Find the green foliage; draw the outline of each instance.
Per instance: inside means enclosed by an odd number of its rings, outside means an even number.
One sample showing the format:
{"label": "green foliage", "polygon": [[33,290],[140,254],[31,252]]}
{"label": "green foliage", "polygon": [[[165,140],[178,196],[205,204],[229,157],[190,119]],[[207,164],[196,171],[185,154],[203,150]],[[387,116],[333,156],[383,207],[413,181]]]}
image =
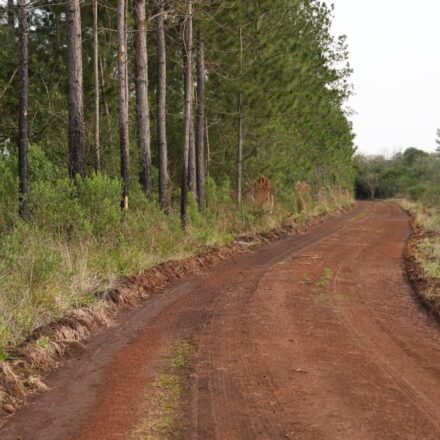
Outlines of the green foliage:
{"label": "green foliage", "polygon": [[0,229],[0,233],[13,223],[17,215],[18,209],[18,196],[17,192],[18,186],[18,179],[11,165],[12,160],[7,153],[1,154],[0,150]]}
{"label": "green foliage", "polygon": [[188,216],[190,225],[197,228],[197,227],[201,227],[204,223],[204,218],[201,212],[199,211],[197,201],[196,194],[195,196],[192,192],[188,192]]}
{"label": "green foliage", "polygon": [[119,206],[121,190],[121,181],[118,179],[113,179],[104,175],[99,174],[83,179],[78,178],[75,183],[78,202],[84,214],[84,218],[88,219],[91,225],[93,234],[98,237],[107,234],[111,234],[112,230],[117,227],[121,220],[121,214]]}
{"label": "green foliage", "polygon": [[329,286],[333,278],[334,274],[333,269],[331,268],[324,268],[323,272],[319,280],[317,281],[316,286],[321,288],[325,288]]}
{"label": "green foliage", "polygon": [[[18,111],[17,37],[6,25],[4,8],[0,7],[1,66],[0,81],[0,345],[17,341],[36,326],[56,318],[75,306],[93,301],[88,293],[109,285],[118,276],[137,273],[167,259],[188,256],[207,246],[226,243],[237,234],[259,231],[278,226],[289,213],[298,214],[297,220],[347,204],[354,179],[352,129],[344,108],[345,99],[350,95],[348,55],[344,37],[334,38],[331,32],[332,11],[325,3],[312,0],[242,1],[231,0],[195,2],[195,31],[203,30],[207,48],[206,103],[209,149],[207,160],[209,176],[206,183],[207,209],[200,213],[194,195],[189,194],[189,227],[185,234],[177,217],[183,138],[182,99],[182,23],[184,18],[183,1],[169,0],[166,21],[168,59],[167,116],[170,187],[173,201],[170,214],[166,216],[159,208],[156,194],[148,201],[139,183],[139,155],[135,145],[136,133],[135,96],[130,92],[130,129],[131,149],[129,212],[122,217],[120,212],[121,182],[119,178],[117,68],[115,14],[103,3],[99,5],[99,48],[102,65],[102,85],[101,151],[102,169],[98,175],[91,171],[94,158],[92,135],[94,104],[93,62],[84,62],[84,102],[88,132],[87,178],[71,180],[67,177],[67,143],[68,139],[65,5],[50,0],[44,4],[34,3],[30,9],[29,109],[30,133],[28,204],[32,219],[26,224],[18,219],[17,145]],[[243,101],[244,140],[243,187],[250,186],[259,175],[267,176],[275,189],[275,210],[244,205],[238,209],[235,200],[237,125],[237,98],[240,93]],[[156,114],[156,65],[154,20],[149,20],[150,93],[153,164],[153,180],[157,188]],[[402,159],[414,172],[403,184],[415,194],[418,178],[424,171],[424,158],[413,152]],[[90,4],[83,4],[83,59],[92,60]],[[296,212],[295,183],[305,181],[311,189],[310,212]],[[425,191],[432,197],[440,197],[432,187]],[[133,39],[130,31],[128,52],[133,53]],[[386,178],[390,183],[396,180],[390,172]]]}
{"label": "green foliage", "polygon": [[45,316],[57,315],[60,310],[58,299],[60,295],[58,289],[65,286],[59,283],[61,264],[61,257],[59,251],[52,240],[48,240],[47,234],[35,227],[20,223],[14,229],[11,233],[2,237],[0,243],[0,292],[1,296],[0,319],[8,323],[7,332],[3,328],[0,334],[8,341],[13,335],[24,336],[44,321]]}
{"label": "green foliage", "polygon": [[[311,0],[243,1],[229,0],[210,0],[205,2],[194,2],[195,31],[202,30],[206,41],[207,73],[207,115],[211,148],[210,175],[220,182],[235,175],[237,124],[237,94],[242,93],[244,122],[244,181],[249,182],[259,175],[267,175],[277,188],[293,186],[291,181],[304,180],[315,186],[338,184],[349,188],[353,182],[353,133],[344,108],[344,101],[351,92],[349,83],[350,69],[345,37],[334,38],[331,32],[332,9],[324,3]],[[34,4],[30,11],[30,102],[29,114],[32,125],[29,141],[40,146],[32,148],[30,181],[65,177],[68,129],[66,85],[66,23],[65,6],[50,0],[43,5]],[[118,104],[116,81],[117,66],[115,15],[103,3],[99,9],[99,48],[103,69],[102,100],[110,111],[101,117],[102,174],[112,177],[119,176],[119,155],[117,138]],[[181,24],[185,13],[182,1],[170,0],[166,18],[168,83],[168,137],[170,174],[174,187],[178,187],[183,138],[182,101]],[[12,155],[16,152],[15,142],[18,130],[18,105],[17,40],[6,24],[5,11],[0,8],[1,61],[0,86],[2,92],[0,110],[0,146],[9,141]],[[148,22],[150,77],[151,127],[155,127],[156,84],[155,21]],[[93,63],[84,61],[84,102],[87,122],[93,120],[94,100]],[[83,60],[92,60],[91,4],[83,4]],[[130,93],[130,139],[136,139],[135,95]],[[139,153],[131,154],[131,175],[136,177],[139,169]],[[93,148],[87,148],[89,171],[93,162]],[[92,145],[92,123],[88,123],[88,141]],[[156,171],[159,159],[153,147],[153,164]],[[129,52],[133,53],[133,39],[129,38]],[[156,132],[152,129],[152,147],[156,142]],[[240,49],[240,28],[244,53]]]}
{"label": "green foliage", "polygon": [[48,159],[44,150],[40,145],[32,144],[29,149],[29,178],[31,182],[38,181],[48,181],[53,182],[58,178],[63,176],[63,173],[59,171],[53,162]]}
{"label": "green foliage", "polygon": [[430,154],[412,147],[403,153],[399,153],[390,159],[386,159],[381,156],[369,158],[361,156],[356,156],[356,166],[357,170],[356,187],[358,198],[387,198],[392,197],[407,198],[414,201],[420,201],[428,205],[435,205],[440,203],[440,158],[435,154]]}
{"label": "green foliage", "polygon": [[[277,199],[274,210],[257,210],[244,204],[238,211],[232,198],[229,181],[219,186],[212,179],[208,179],[208,192],[209,208],[199,213],[194,196],[189,197],[189,227],[186,233],[182,230],[179,217],[175,211],[168,215],[161,211],[155,200],[147,201],[139,188],[133,191],[140,193],[126,216],[121,217],[119,206],[120,180],[100,175],[93,175],[83,180],[73,181],[66,178],[60,178],[53,181],[40,180],[33,183],[28,202],[32,212],[32,222],[26,223],[16,219],[0,237],[0,347],[20,340],[36,327],[57,318],[78,305],[91,304],[94,300],[89,294],[111,284],[118,276],[139,273],[154,265],[166,260],[180,258],[199,252],[203,247],[227,243],[237,234],[265,230],[280,225],[290,211]],[[327,210],[337,206],[328,191]],[[335,197],[342,205],[342,196],[335,189]]]}
{"label": "green foliage", "polygon": [[[221,164],[212,171],[217,180],[234,173],[237,118],[235,112],[238,94],[242,94],[245,133],[244,138],[244,175],[247,182],[262,174],[267,175],[277,188],[292,187],[296,181],[303,180],[317,186],[328,184],[352,187],[354,176],[352,164],[353,138],[351,127],[342,108],[343,101],[351,92],[347,81],[351,71],[347,61],[345,38],[335,39],[330,32],[331,10],[322,2],[288,0],[266,1],[240,1],[228,0],[221,3],[223,9],[214,22],[206,25],[207,47],[215,49],[216,67],[208,82],[209,110],[211,117],[218,122],[210,130],[210,139],[217,147],[212,157],[217,161],[221,158]],[[240,27],[244,52],[240,47]]]}
{"label": "green foliage", "polygon": [[69,238],[80,235],[85,232],[91,232],[92,228],[91,224],[86,214],[86,210],[81,206],[80,201],[75,195],[76,191],[75,183],[68,178],[60,179],[55,182],[43,181],[34,182],[30,189],[28,197],[28,201],[32,214],[32,220],[33,224],[46,231],[63,235]]}

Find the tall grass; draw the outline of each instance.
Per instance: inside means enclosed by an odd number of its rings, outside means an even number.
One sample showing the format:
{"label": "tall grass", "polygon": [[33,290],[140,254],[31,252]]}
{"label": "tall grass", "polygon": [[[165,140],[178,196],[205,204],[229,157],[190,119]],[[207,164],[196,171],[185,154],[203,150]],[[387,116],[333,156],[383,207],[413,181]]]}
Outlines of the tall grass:
{"label": "tall grass", "polygon": [[[181,228],[178,212],[172,211],[168,216],[162,212],[155,200],[147,201],[136,181],[132,183],[129,213],[122,219],[119,207],[120,179],[97,175],[75,182],[59,176],[37,155],[40,167],[33,167],[34,179],[28,200],[33,219],[28,223],[21,222],[15,215],[17,208],[17,194],[0,186],[0,204],[2,208],[0,222],[0,347],[17,343],[37,327],[58,318],[74,308],[94,301],[92,292],[111,286],[122,276],[139,273],[161,262],[192,255],[209,246],[225,244],[239,234],[260,231],[279,226],[288,215],[294,214],[299,221],[306,216],[295,211],[295,194],[279,196],[272,211],[246,205],[238,210],[231,199],[231,189],[228,180],[220,187],[210,178],[207,183],[208,209],[200,213],[193,195],[189,197],[189,224],[186,233]],[[326,212],[351,203],[351,194],[338,188],[326,188],[316,200],[310,215]],[[8,186],[17,181],[0,160]]]}
{"label": "tall grass", "polygon": [[[412,248],[413,255],[423,271],[423,277],[430,279],[440,280],[440,209],[432,205],[425,205],[420,202],[413,202],[405,200],[398,201],[403,208],[410,212],[414,217],[415,225],[420,229],[422,233],[421,237],[417,240]],[[425,294],[429,294],[431,302],[434,296],[436,301],[440,301],[440,293],[431,290]]]}

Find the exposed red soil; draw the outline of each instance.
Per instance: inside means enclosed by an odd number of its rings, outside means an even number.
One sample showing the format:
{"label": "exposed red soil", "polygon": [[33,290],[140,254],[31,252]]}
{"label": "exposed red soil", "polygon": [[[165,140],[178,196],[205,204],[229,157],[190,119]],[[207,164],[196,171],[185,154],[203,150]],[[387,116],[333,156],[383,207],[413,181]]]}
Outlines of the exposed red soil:
{"label": "exposed red soil", "polygon": [[[114,318],[122,310],[138,305],[153,294],[160,292],[171,283],[200,272],[220,262],[233,255],[249,251],[252,247],[277,240],[283,237],[296,233],[303,233],[313,225],[324,221],[329,215],[321,215],[309,219],[305,225],[298,225],[293,218],[289,219],[279,228],[264,233],[243,235],[230,244],[209,249],[198,255],[179,260],[172,260],[156,266],[140,274],[119,280],[118,286],[99,292],[91,293],[98,301],[97,307],[80,307],[58,320],[37,328],[22,344],[6,349],[11,358],[6,361],[0,361],[0,427],[5,421],[5,415],[15,412],[16,408],[24,404],[29,396],[46,388],[42,379],[47,373],[58,367],[63,360],[73,354],[84,349],[84,344],[95,334],[111,325]],[[50,351],[40,349],[37,342],[42,336],[51,341],[52,347]],[[340,211],[329,214],[337,215]]]}
{"label": "exposed red soil", "polygon": [[440,335],[438,325],[416,304],[403,273],[403,251],[410,232],[408,216],[393,203],[359,203],[352,212],[315,227],[309,234],[289,238],[267,245],[253,253],[233,257],[209,271],[172,286],[161,295],[152,297],[142,307],[122,313],[119,324],[92,341],[86,352],[71,360],[50,379],[50,390],[19,412],[0,433],[1,439],[125,439],[142,417],[145,395],[151,388],[163,351],[173,341],[190,338],[197,347],[185,406],[190,425],[185,435],[186,439],[398,439],[440,439]]}
{"label": "exposed red soil", "polygon": [[440,236],[438,232],[423,230],[417,223],[416,216],[409,212],[412,230],[412,233],[405,250],[405,262],[407,278],[421,303],[425,308],[437,318],[440,318],[440,295],[436,293],[440,291],[440,279],[429,276],[426,274],[416,256],[418,253],[417,248],[424,239],[431,239]]}

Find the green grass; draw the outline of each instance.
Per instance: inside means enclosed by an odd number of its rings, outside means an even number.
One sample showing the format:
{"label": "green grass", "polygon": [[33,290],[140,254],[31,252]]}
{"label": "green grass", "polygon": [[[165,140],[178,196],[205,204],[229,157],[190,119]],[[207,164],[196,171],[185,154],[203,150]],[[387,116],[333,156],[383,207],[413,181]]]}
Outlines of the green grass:
{"label": "green grass", "polygon": [[323,272],[319,280],[317,281],[316,286],[320,288],[324,288],[328,287],[333,278],[333,269],[329,268],[324,268]]}
{"label": "green grass", "polygon": [[436,279],[440,279],[440,237],[433,237],[431,238],[426,238],[422,240],[417,244],[416,248],[417,252],[416,257],[426,275]]}
{"label": "green grass", "polygon": [[[221,188],[209,179],[207,183],[208,208],[201,214],[194,199],[190,194],[188,208],[189,224],[186,232],[182,231],[178,212],[175,208],[168,216],[163,213],[155,200],[147,201],[139,187],[132,183],[129,214],[122,220],[119,208],[120,181],[99,175],[75,182],[62,178],[52,181],[41,180],[33,184],[29,197],[29,205],[32,210],[32,220],[28,223],[21,222],[11,211],[8,215],[8,224],[0,224],[0,347],[7,351],[8,346],[19,343],[35,329],[61,317],[77,307],[92,306],[96,301],[91,293],[114,286],[120,277],[140,273],[164,261],[183,258],[200,252],[208,246],[221,245],[231,242],[235,236],[245,233],[256,233],[280,226],[287,216],[294,214],[295,218],[305,218],[304,214],[295,214],[289,204],[276,201],[274,210],[270,211],[244,204],[239,211],[232,201],[230,185],[226,182]],[[351,202],[351,196],[346,192],[328,189],[326,199],[321,191],[320,203],[313,205],[313,215],[345,206]]]}
{"label": "green grass", "polygon": [[323,270],[321,275],[319,279],[315,284],[318,289],[318,293],[317,302],[322,305],[324,305],[328,302],[330,298],[327,289],[331,282],[333,278],[333,269],[326,266]]}
{"label": "green grass", "polygon": [[[440,293],[435,286],[440,278],[440,209],[434,206],[425,206],[420,203],[399,200],[399,204],[413,215],[415,226],[423,233],[411,247],[412,254],[422,271],[422,277],[428,281],[428,285],[423,292],[419,292],[424,299],[430,304],[440,305]],[[430,282],[432,279],[434,283]]]}
{"label": "green grass", "polygon": [[133,440],[156,440],[180,438],[187,425],[183,417],[183,394],[186,386],[188,363],[191,356],[195,351],[195,347],[190,341],[178,341],[172,345],[165,357],[165,365],[161,370],[155,382],[155,392],[147,396],[145,415],[143,420],[130,438]]}
{"label": "green grass", "polygon": [[433,206],[426,206],[418,202],[414,202],[406,200],[398,200],[398,202],[404,209],[408,211],[414,216],[416,224],[425,232],[440,232],[440,208]]}

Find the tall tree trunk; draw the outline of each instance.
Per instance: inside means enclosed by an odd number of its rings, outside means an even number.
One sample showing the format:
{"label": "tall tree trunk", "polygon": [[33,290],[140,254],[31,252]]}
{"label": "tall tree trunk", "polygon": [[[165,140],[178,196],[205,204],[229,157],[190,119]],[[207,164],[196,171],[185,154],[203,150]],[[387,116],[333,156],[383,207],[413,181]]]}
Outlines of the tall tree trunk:
{"label": "tall tree trunk", "polygon": [[181,191],[181,216],[182,226],[185,228],[187,224],[187,190],[188,170],[189,158],[190,138],[192,119],[193,95],[192,62],[193,30],[192,23],[192,0],[187,0],[187,13],[184,25],[184,53],[185,57],[184,78],[184,93],[185,97],[184,114],[185,129],[184,134],[183,159]]}
{"label": "tall tree trunk", "polygon": [[78,175],[84,176],[85,172],[85,128],[83,98],[83,76],[82,53],[81,19],[80,0],[68,0],[67,7],[68,29],[68,72],[69,92],[68,96],[69,116],[69,174],[72,178]]}
{"label": "tall tree trunk", "polygon": [[197,122],[196,145],[197,193],[199,208],[203,210],[206,206],[205,193],[205,53],[203,36],[201,31],[199,31],[198,36],[197,73]]}
{"label": "tall tree trunk", "polygon": [[28,17],[28,9],[29,5],[28,0],[18,0],[19,45],[19,68],[20,88],[19,111],[19,203],[19,212],[22,219],[27,220],[30,216],[26,198],[28,191],[28,92],[29,86],[28,63],[28,46],[29,40]]}
{"label": "tall tree trunk", "polygon": [[121,167],[121,176],[123,181],[121,207],[124,211],[128,211],[129,181],[129,141],[128,118],[127,63],[127,44],[126,21],[126,5],[125,0],[118,0],[117,9],[118,35],[119,54],[118,73],[119,112],[119,127],[120,145]]}
{"label": "tall tree trunk", "polygon": [[159,154],[159,199],[161,207],[165,212],[169,212],[169,187],[168,164],[167,129],[166,119],[167,113],[166,93],[167,81],[166,48],[164,21],[164,0],[158,0],[157,35],[157,64],[158,68],[157,99],[157,134]]}
{"label": "tall tree trunk", "polygon": [[57,41],[57,49],[60,49],[62,44],[61,40],[60,23],[60,17],[62,13],[61,12],[57,10],[58,11],[54,11],[55,17],[55,29]]}
{"label": "tall tree trunk", "polygon": [[99,59],[100,78],[101,84],[101,92],[103,100],[104,107],[104,111],[106,116],[107,124],[107,128],[108,140],[107,138],[108,145],[112,145],[113,140],[112,131],[111,115],[110,113],[109,100],[108,96],[106,92],[106,85],[105,81],[104,68],[102,58],[101,56]]}
{"label": "tall tree trunk", "polygon": [[140,174],[142,186],[147,197],[151,197],[152,193],[151,162],[151,144],[150,121],[150,116],[148,96],[148,68],[147,47],[146,26],[145,22],[146,18],[146,13],[145,0],[134,0],[134,12],[136,27],[136,34],[135,38],[136,52],[135,56],[136,60],[136,94],[137,116],[137,122],[138,142],[140,153],[140,163],[141,167]]}
{"label": "tall tree trunk", "polygon": [[[237,154],[237,169],[236,184],[237,204],[241,206],[242,200],[242,173],[243,151],[243,107],[242,103],[243,99],[241,91],[238,95],[238,131]],[[240,50],[240,70],[243,74],[243,40],[242,29],[241,25],[239,30]]]}
{"label": "tall tree trunk", "polygon": [[196,163],[196,140],[193,111],[192,110],[192,114],[190,126],[190,132],[189,151],[188,174],[188,190],[192,192],[195,196],[197,193],[197,186]]}
{"label": "tall tree trunk", "polygon": [[14,32],[15,28],[15,17],[16,13],[15,11],[14,0],[8,0],[7,3],[7,19],[8,25],[11,31]]}
{"label": "tall tree trunk", "polygon": [[242,173],[243,151],[243,123],[242,100],[242,93],[239,93],[238,98],[238,131],[237,154],[237,165],[236,188],[237,204],[241,206],[242,200]]}
{"label": "tall tree trunk", "polygon": [[95,171],[99,172],[101,168],[100,147],[100,101],[99,78],[99,52],[98,29],[98,0],[93,0],[93,31],[94,73],[95,101],[95,126],[94,132],[95,154]]}
{"label": "tall tree trunk", "polygon": [[207,176],[209,176],[210,164],[211,155],[210,152],[210,144],[209,129],[208,120],[206,116],[205,117],[205,131],[206,149],[205,168],[206,177]]}

